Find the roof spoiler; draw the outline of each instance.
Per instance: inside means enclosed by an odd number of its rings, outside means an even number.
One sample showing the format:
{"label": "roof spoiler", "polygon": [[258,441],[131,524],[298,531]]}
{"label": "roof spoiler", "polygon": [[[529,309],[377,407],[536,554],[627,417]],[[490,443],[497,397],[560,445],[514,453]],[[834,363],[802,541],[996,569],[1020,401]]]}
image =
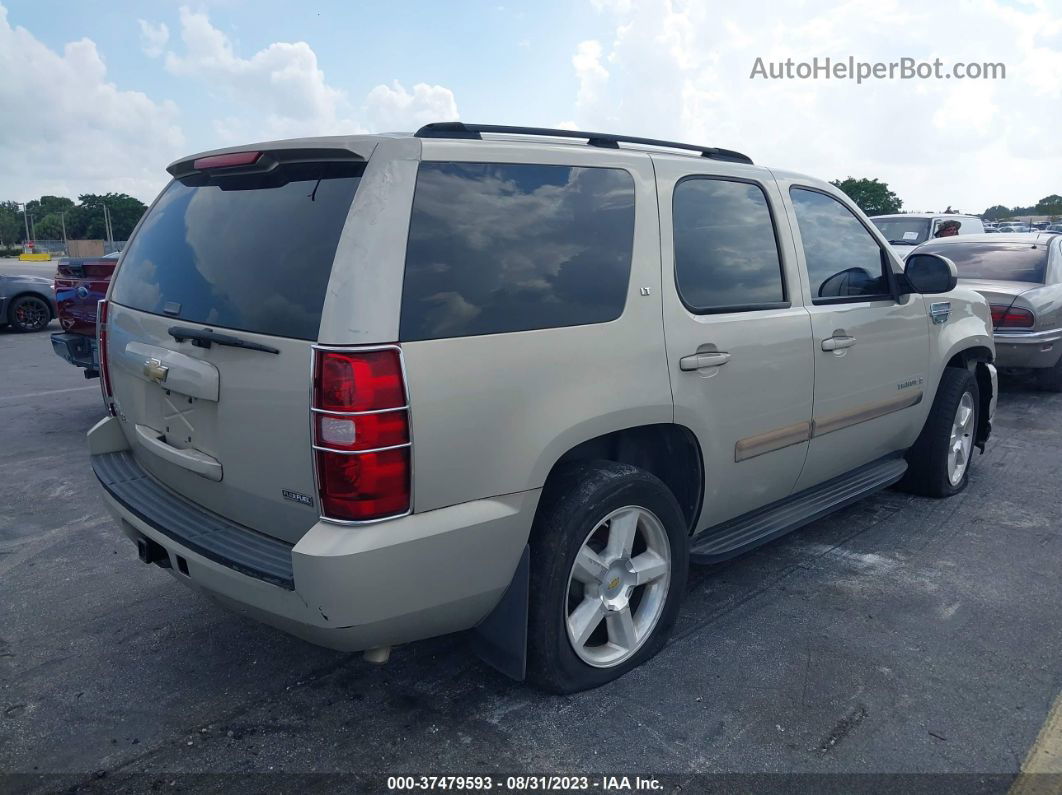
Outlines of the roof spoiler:
{"label": "roof spoiler", "polygon": [[[363,157],[348,149],[342,148],[287,148],[267,149],[251,145],[245,150],[226,150],[206,155],[196,155],[176,161],[166,168],[176,180],[209,170],[221,176],[236,173],[242,174],[267,173],[282,164],[346,161],[351,162],[365,161]],[[241,162],[240,155],[247,155]]]}

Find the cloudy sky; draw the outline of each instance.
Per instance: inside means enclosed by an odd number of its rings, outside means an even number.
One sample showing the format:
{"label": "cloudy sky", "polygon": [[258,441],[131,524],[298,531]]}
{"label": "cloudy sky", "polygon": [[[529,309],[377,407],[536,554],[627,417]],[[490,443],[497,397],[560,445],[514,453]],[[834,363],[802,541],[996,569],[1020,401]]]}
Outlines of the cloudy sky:
{"label": "cloudy sky", "polygon": [[[570,126],[689,141],[741,150],[760,163],[824,177],[867,176],[886,180],[910,209],[982,210],[990,204],[1024,205],[1062,189],[1062,0],[961,0],[945,3],[903,0],[691,2],[669,0],[539,0],[535,2],[279,2],[275,0],[221,0],[184,5],[179,2],[5,0],[0,12],[0,200],[115,190],[150,200],[166,181],[164,166],[177,156],[215,147],[286,136],[412,129],[425,122],[447,119],[542,126]],[[851,57],[866,62],[940,58],[946,69],[956,63],[1003,62],[1005,80],[777,80],[749,79],[758,56],[766,62]]]}

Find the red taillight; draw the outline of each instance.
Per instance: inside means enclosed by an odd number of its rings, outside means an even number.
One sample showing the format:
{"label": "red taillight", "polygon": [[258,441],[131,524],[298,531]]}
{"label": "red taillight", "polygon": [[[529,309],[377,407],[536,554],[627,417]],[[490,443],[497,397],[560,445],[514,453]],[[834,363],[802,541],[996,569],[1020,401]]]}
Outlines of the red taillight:
{"label": "red taillight", "polygon": [[404,407],[405,397],[398,351],[394,348],[360,353],[329,351],[319,351],[317,376],[315,407],[328,411],[355,412]]}
{"label": "red taillight", "polygon": [[1034,326],[1035,319],[1033,313],[1023,308],[1006,305],[991,305],[991,314],[994,327],[1015,328],[1030,328]]}
{"label": "red taillight", "polygon": [[343,521],[367,521],[405,514],[411,509],[411,468],[409,412],[399,350],[395,348],[372,350],[317,350],[314,370],[313,435],[322,516]]}
{"label": "red taillight", "polygon": [[97,305],[97,347],[100,371],[99,375],[103,399],[110,415],[116,417],[116,412],[114,407],[109,372],[108,333],[107,327],[108,317],[108,303],[107,299],[100,299]]}
{"label": "red taillight", "polygon": [[255,163],[262,153],[255,151],[230,153],[204,157],[193,160],[193,168],[199,170],[250,165]]}
{"label": "red taillight", "polygon": [[317,450],[317,457],[321,505],[325,517],[348,521],[365,521],[403,514],[408,511],[410,494],[409,474],[410,470],[410,448],[404,447],[398,449],[357,454],[345,454]]}

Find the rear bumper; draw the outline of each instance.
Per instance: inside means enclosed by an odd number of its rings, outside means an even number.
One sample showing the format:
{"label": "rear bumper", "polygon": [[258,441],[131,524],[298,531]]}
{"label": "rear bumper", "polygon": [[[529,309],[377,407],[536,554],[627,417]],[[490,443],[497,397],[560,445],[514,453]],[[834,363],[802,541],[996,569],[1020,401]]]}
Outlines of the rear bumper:
{"label": "rear bumper", "polygon": [[106,503],[130,539],[146,537],[165,549],[171,575],[235,610],[319,645],[350,651],[406,642],[471,628],[480,622],[500,600],[514,573],[527,540],[540,490],[467,503],[356,528],[319,521],[293,546],[232,523],[169,491],[144,472],[123,444],[116,419],[108,417],[88,432],[92,464],[104,489]]}
{"label": "rear bumper", "polygon": [[54,352],[69,363],[86,369],[86,377],[92,377],[98,374],[98,359],[95,339],[84,335],[65,332],[51,334],[51,342]]}
{"label": "rear bumper", "polygon": [[996,365],[1001,368],[1045,368],[1055,366],[1062,354],[1062,328],[1036,332],[996,332],[993,336],[996,352]]}

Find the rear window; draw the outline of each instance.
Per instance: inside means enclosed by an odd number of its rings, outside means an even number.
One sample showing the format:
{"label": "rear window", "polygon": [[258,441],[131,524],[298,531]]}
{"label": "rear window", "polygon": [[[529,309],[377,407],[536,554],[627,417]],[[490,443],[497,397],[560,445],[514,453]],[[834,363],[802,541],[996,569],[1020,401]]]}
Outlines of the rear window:
{"label": "rear window", "polygon": [[972,243],[928,244],[919,248],[919,253],[934,253],[948,258],[955,262],[959,278],[1043,283],[1045,278],[1048,249],[1046,244],[994,242]]}
{"label": "rear window", "polygon": [[439,163],[420,164],[409,232],[400,324],[401,340],[417,340],[498,333],[606,322],[622,314],[628,288],[634,232],[634,180],[625,170],[529,164]]}
{"label": "rear window", "polygon": [[338,242],[364,166],[360,164],[317,163],[278,167],[266,180],[259,176],[224,179],[224,187],[214,184],[196,186],[174,181],[164,191],[127,248],[111,297],[120,305],[185,321],[277,336],[315,340],[318,336],[323,300]]}

